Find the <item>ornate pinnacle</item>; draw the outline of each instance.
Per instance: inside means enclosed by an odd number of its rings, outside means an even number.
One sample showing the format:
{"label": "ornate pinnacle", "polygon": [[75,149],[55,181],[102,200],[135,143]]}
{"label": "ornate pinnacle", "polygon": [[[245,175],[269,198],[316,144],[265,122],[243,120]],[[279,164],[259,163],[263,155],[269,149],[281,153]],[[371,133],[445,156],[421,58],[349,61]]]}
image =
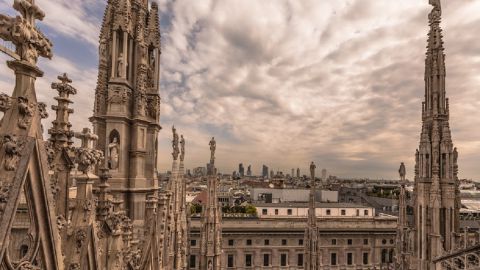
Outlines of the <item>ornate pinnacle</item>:
{"label": "ornate pinnacle", "polygon": [[179,151],[179,140],[178,135],[174,126],[172,128],[173,137],[172,144],[173,150],[172,155],[174,160],[176,160],[178,159]]}
{"label": "ornate pinnacle", "polygon": [[69,121],[69,115],[73,113],[73,109],[69,108],[69,104],[74,103],[69,99],[69,95],[77,93],[77,90],[69,84],[73,81],[68,78],[67,74],[65,73],[57,77],[60,81],[60,83],[56,82],[52,83],[51,88],[58,91],[59,95],[54,99],[57,100],[57,105],[53,105],[52,109],[56,111],[56,118],[53,122],[53,127],[48,131],[51,136],[50,140],[54,143],[59,147],[66,147],[65,142],[69,145],[73,144],[72,138],[74,134],[70,129],[71,125]]}
{"label": "ornate pinnacle", "polygon": [[110,204],[108,200],[107,199],[107,190],[110,185],[106,182],[112,177],[109,172],[109,169],[104,167],[100,169],[100,177],[99,175],[100,182],[98,186],[99,190],[99,196],[97,208],[97,215],[99,220],[105,220],[108,215],[108,212],[110,208]]}

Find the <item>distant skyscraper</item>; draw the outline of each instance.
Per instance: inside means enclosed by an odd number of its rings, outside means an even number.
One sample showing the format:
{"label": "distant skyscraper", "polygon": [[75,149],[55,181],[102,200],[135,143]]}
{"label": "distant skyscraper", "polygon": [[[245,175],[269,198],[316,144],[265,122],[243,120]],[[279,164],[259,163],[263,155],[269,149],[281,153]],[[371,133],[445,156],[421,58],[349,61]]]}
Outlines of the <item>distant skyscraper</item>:
{"label": "distant skyscraper", "polygon": [[273,178],[275,175],[274,171],[272,169],[270,172],[270,179],[274,179]]}
{"label": "distant skyscraper", "polygon": [[262,170],[262,177],[264,178],[268,178],[269,176],[269,168],[265,165],[263,165]]}
{"label": "distant skyscraper", "polygon": [[300,170],[301,169],[297,168],[297,175],[296,173],[297,178],[300,178]]}
{"label": "distant skyscraper", "polygon": [[239,166],[239,176],[242,177],[243,177],[245,172],[244,173],[244,168],[243,163],[240,163]]}
{"label": "distant skyscraper", "polygon": [[249,165],[247,169],[247,176],[252,176],[252,174],[251,165]]}
{"label": "distant skyscraper", "polygon": [[322,175],[322,181],[325,182],[327,178],[327,170],[326,169],[322,169],[322,173],[321,171]]}
{"label": "distant skyscraper", "polygon": [[295,174],[295,169],[293,168],[292,167],[291,174],[292,179],[295,175],[294,172]]}

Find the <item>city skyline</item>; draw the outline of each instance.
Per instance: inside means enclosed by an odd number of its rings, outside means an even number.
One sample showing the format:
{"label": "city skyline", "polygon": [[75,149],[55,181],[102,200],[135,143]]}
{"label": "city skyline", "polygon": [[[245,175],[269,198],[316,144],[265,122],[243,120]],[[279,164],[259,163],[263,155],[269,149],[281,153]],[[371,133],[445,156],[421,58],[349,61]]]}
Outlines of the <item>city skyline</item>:
{"label": "city skyline", "polygon": [[[238,168],[238,163],[251,164],[253,173],[258,175],[262,165],[287,173],[298,166],[304,175],[311,161],[339,177],[397,178],[398,165],[403,161],[407,167],[407,178],[413,180],[414,153],[418,145],[421,103],[423,99],[426,19],[429,9],[428,2],[411,0],[392,5],[390,1],[326,1],[320,4],[315,1],[290,2],[256,1],[229,2],[198,1],[194,3],[159,1],[162,27],[161,94],[162,100],[159,142],[159,171],[167,171],[171,165],[171,127],[174,123],[180,134],[184,134],[187,144],[185,163],[188,168],[203,166],[208,162],[208,141],[214,135],[217,141],[217,165],[220,171],[230,173]],[[80,92],[74,99],[72,122],[76,132],[89,125],[86,116],[91,116],[97,73],[98,32],[105,5],[102,1],[85,0],[66,4],[59,0],[36,0],[49,15],[40,26],[55,43],[53,61],[42,60],[39,65],[45,72],[45,77],[38,80],[38,98],[51,106],[54,93],[49,86],[58,74],[67,72]],[[477,92],[480,79],[475,73],[480,64],[480,45],[474,42],[473,26],[479,23],[479,1],[443,2],[445,38],[447,48],[447,89],[450,99],[453,138],[459,150],[459,177],[480,179],[476,164],[479,159],[480,142],[477,135],[480,122],[475,109],[480,103]],[[6,93],[13,87],[12,72],[4,65],[0,77],[0,88]],[[11,14],[10,2],[1,2],[0,11]],[[62,17],[67,11],[71,19],[65,22]]]}

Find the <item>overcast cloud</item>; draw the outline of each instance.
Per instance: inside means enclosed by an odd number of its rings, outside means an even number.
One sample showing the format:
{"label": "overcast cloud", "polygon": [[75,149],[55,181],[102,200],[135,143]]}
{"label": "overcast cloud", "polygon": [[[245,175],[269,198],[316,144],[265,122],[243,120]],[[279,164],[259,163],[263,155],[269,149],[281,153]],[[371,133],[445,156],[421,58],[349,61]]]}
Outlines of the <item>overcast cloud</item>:
{"label": "overcast cloud", "polygon": [[[217,138],[217,164],[221,171],[229,173],[237,169],[238,163],[251,164],[255,174],[260,174],[261,164],[290,173],[291,168],[300,167],[304,173],[310,161],[315,161],[318,168],[326,168],[330,174],[347,177],[396,178],[399,164],[404,161],[412,179],[414,155],[418,143],[421,124],[420,112],[424,91],[423,75],[429,6],[427,0],[301,0],[176,0],[160,0],[162,36],[161,83],[162,110],[159,156],[161,171],[171,168],[170,128],[174,123],[187,140],[187,167],[203,166],[209,159],[208,141],[212,135]],[[447,60],[447,94],[450,98],[452,135],[459,152],[460,177],[480,179],[478,164],[480,160],[480,115],[477,110],[480,106],[480,45],[477,34],[480,29],[480,1],[470,0],[443,1],[443,23]],[[71,118],[76,131],[89,124],[87,119],[92,113],[96,73],[98,33],[105,3],[97,0],[36,0],[48,14],[41,26],[54,41],[56,54],[53,61],[41,61],[40,67],[47,73],[37,84],[39,98],[51,104],[54,93],[48,85],[61,72],[68,71],[80,93],[74,98],[76,112]],[[13,76],[5,65],[0,65],[0,90],[11,91]],[[0,2],[0,12],[12,14],[10,6]]]}

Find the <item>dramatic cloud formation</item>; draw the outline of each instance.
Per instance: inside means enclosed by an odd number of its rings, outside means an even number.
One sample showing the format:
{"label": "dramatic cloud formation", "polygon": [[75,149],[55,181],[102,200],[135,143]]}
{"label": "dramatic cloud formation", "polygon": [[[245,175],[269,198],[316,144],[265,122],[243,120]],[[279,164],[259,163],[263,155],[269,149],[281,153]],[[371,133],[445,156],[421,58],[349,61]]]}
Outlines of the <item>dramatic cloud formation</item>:
{"label": "dramatic cloud formation", "polygon": [[[326,168],[331,174],[348,177],[396,178],[399,162],[405,161],[411,179],[413,171],[413,155],[418,144],[420,129],[420,112],[424,91],[423,75],[429,1],[407,0],[393,2],[389,0],[304,0],[300,1],[276,0],[211,0],[181,1],[158,0],[161,10],[162,40],[161,85],[162,107],[160,157],[160,170],[167,170],[171,165],[170,128],[174,123],[187,139],[187,167],[203,166],[208,160],[208,141],[212,135],[217,138],[217,163],[221,170],[229,173],[237,169],[238,163],[251,164],[255,173],[259,174],[262,164],[287,172],[299,166],[304,173],[310,161],[314,160],[319,168]],[[447,93],[450,97],[451,121],[454,142],[459,149],[461,178],[480,178],[477,164],[480,159],[479,115],[476,109],[480,106],[479,86],[480,44],[475,40],[480,24],[480,1],[443,1],[443,22],[447,60]],[[67,1],[63,0],[36,0],[48,12],[43,26],[56,44],[54,61],[42,61],[41,67],[46,71],[46,77],[39,81],[39,94],[42,100],[51,102],[53,94],[48,85],[59,72],[69,72],[80,93],[75,99],[77,112],[72,118],[76,130],[88,124],[87,116],[91,115],[96,77],[96,53],[98,32],[105,3],[95,0]],[[2,64],[0,76],[0,88],[11,89],[11,75]],[[0,3],[0,12],[10,8]]]}

